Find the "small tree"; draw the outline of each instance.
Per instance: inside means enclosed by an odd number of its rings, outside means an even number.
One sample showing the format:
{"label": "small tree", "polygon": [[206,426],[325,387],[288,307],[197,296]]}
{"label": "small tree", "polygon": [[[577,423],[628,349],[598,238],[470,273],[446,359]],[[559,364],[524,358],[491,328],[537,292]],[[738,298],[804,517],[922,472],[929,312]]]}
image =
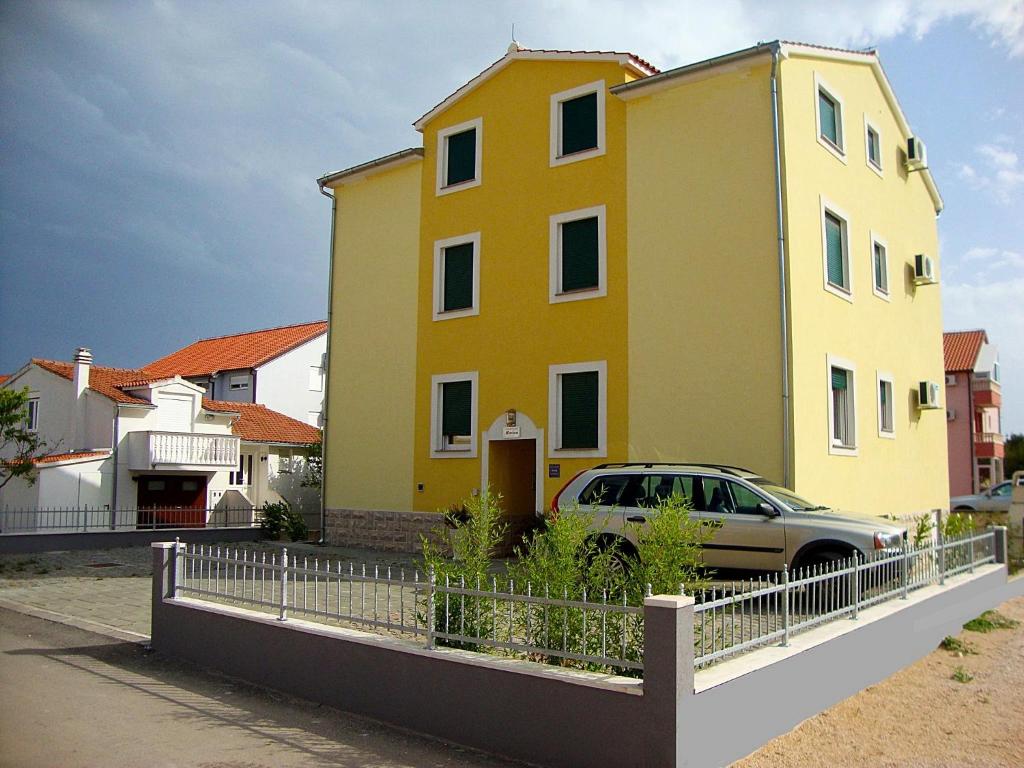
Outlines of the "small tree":
{"label": "small tree", "polygon": [[304,475],[301,482],[301,486],[322,490],[323,465],[322,442],[322,431],[321,433],[321,440],[307,445],[307,452]]}
{"label": "small tree", "polygon": [[36,480],[35,459],[47,453],[47,446],[37,433],[28,429],[28,389],[16,390],[0,388],[0,456],[4,457],[0,462],[0,488],[4,487],[12,478],[19,477],[32,486]]}
{"label": "small tree", "polygon": [[1011,478],[1015,471],[1024,470],[1024,434],[1011,434],[1006,440],[1004,448],[1005,452],[1004,465],[1004,470],[1006,478]]}

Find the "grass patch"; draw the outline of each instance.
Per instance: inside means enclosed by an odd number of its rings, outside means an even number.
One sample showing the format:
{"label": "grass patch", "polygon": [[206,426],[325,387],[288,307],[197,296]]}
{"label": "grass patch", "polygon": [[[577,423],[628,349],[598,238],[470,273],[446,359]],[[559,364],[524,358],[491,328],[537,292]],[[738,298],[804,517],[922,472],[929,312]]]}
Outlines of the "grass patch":
{"label": "grass patch", "polygon": [[971,682],[975,677],[962,666],[957,666],[950,678],[963,684]]}
{"label": "grass patch", "polygon": [[969,621],[963,625],[964,629],[972,632],[987,633],[999,629],[1010,629],[1019,625],[1019,621],[1006,617],[994,610],[990,610],[983,613],[978,617]]}
{"label": "grass patch", "polygon": [[958,654],[962,656],[967,655],[977,655],[978,652],[970,643],[951,636],[947,636],[940,642],[940,648],[947,651]]}

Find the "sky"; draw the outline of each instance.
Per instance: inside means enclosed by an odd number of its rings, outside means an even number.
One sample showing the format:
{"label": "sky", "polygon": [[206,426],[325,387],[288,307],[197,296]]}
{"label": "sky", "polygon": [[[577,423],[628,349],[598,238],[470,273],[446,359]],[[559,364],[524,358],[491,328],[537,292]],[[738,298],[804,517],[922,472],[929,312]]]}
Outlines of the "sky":
{"label": "sky", "polygon": [[854,48],[876,47],[913,131],[926,141],[931,169],[946,203],[939,224],[944,328],[985,328],[1000,351],[1004,395],[1003,432],[1024,432],[1024,0],[866,0],[850,4],[825,0],[681,2],[550,0],[534,2],[175,2],[31,2],[7,0],[0,4],[0,373],[14,372],[32,357],[70,359],[75,346],[89,346],[100,365],[139,366],[200,338],[325,318],[331,202],[319,194],[315,178],[421,142],[412,122],[503,54],[513,34],[525,48],[628,50],[666,69],[777,38]]}

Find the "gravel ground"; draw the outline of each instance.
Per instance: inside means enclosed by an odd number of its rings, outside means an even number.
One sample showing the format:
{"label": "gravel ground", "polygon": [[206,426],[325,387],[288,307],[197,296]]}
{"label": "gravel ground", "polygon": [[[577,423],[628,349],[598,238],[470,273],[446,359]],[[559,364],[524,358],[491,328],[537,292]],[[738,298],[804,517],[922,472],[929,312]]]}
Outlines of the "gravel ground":
{"label": "gravel ground", "polygon": [[[957,638],[969,644],[976,653],[961,656],[941,648],[902,671],[806,721],[787,734],[773,740],[748,757],[733,764],[733,768],[804,768],[860,765],[899,768],[1019,768],[1024,762],[1024,596],[1003,603],[997,611],[1020,622],[1015,628],[982,633],[963,631]],[[952,678],[958,666],[974,679],[960,683]]]}

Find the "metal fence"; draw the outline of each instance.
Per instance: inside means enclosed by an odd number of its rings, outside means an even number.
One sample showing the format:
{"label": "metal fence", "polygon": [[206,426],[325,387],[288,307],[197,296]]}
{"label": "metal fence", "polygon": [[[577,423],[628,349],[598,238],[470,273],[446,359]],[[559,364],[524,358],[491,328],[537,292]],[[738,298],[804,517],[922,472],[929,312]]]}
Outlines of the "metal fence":
{"label": "metal fence", "polygon": [[79,508],[52,508],[32,510],[13,509],[0,509],[0,534],[100,532],[181,528],[218,528],[251,527],[259,524],[261,511],[253,508],[208,509],[176,508],[140,508],[116,509],[83,507]]}
{"label": "metal fence", "polygon": [[978,566],[995,561],[995,531],[987,532],[874,553],[863,559],[858,557],[783,572],[761,579],[733,583],[697,596],[695,608],[695,667],[700,668],[720,659],[757,647],[775,643],[788,644],[790,636],[841,617],[856,619],[862,609],[896,598],[906,599],[910,592],[935,583],[942,584],[947,577],[973,570]]}
{"label": "metal fence", "polygon": [[[324,561],[271,552],[178,543],[175,595],[237,604],[275,613],[282,622],[293,616],[370,628],[394,635],[419,638],[429,649],[437,645],[502,654],[520,658],[635,674],[643,671],[643,608],[605,594],[575,599],[527,584],[520,587],[493,576],[489,582],[457,583],[416,570]],[[775,643],[787,645],[791,636],[845,616],[855,620],[863,609],[890,600],[907,597],[910,592],[995,561],[995,531],[920,545],[783,572],[755,580],[721,583],[694,598],[694,662],[696,669],[749,649]]]}
{"label": "metal fence", "polygon": [[437,645],[494,652],[539,661],[568,660],[593,668],[642,669],[642,608],[601,596],[598,601],[584,592],[580,600],[536,590],[529,584],[517,591],[514,582],[499,582],[498,576],[469,585],[415,570],[372,567],[291,556],[285,548],[281,554],[178,543],[175,594],[216,601],[225,601],[274,612],[282,622],[293,616],[373,628],[395,635],[419,637],[429,649]]}

